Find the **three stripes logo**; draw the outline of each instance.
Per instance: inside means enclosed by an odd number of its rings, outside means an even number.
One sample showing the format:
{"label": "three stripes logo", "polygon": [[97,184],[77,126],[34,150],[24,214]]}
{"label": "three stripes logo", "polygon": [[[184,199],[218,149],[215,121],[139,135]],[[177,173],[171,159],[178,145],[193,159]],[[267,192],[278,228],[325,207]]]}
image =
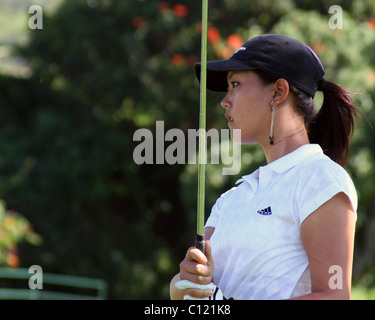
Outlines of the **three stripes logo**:
{"label": "three stripes logo", "polygon": [[267,216],[272,214],[271,208],[270,206],[264,209],[258,210],[257,212],[258,214]]}

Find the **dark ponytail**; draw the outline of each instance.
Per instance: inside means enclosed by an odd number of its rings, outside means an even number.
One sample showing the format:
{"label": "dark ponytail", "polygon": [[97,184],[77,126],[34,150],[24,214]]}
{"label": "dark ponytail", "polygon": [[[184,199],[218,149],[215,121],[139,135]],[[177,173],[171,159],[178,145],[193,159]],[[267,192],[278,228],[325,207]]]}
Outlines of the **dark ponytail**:
{"label": "dark ponytail", "polygon": [[308,132],[310,143],[316,143],[320,145],[326,155],[345,168],[349,157],[349,149],[350,139],[354,130],[354,121],[358,114],[358,112],[350,96],[349,92],[344,89],[340,86],[332,82],[323,80],[318,84],[318,88],[324,93],[324,99],[322,107],[310,123],[308,128]]}

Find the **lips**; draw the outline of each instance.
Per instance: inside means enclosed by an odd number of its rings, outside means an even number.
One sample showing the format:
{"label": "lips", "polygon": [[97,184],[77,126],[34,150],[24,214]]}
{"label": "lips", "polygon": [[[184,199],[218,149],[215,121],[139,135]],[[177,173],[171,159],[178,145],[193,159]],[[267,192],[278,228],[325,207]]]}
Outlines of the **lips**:
{"label": "lips", "polygon": [[232,121],[233,123],[233,119],[230,115],[226,114],[225,115],[225,116],[231,124]]}

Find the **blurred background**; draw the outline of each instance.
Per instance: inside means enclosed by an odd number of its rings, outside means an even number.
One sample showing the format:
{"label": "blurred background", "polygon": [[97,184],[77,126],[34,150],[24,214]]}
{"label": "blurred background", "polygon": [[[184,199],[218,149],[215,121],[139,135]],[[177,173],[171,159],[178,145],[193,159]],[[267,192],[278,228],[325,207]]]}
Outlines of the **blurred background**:
{"label": "blurred background", "polygon": [[[195,237],[197,165],[180,165],[134,164],[132,151],[141,142],[133,140],[133,133],[140,128],[147,128],[155,135],[155,121],[164,120],[166,129],[197,129],[199,117],[199,86],[192,67],[200,58],[201,1],[167,0],[1,0],[0,11],[0,265],[17,268],[40,264],[44,271],[105,279],[109,283],[109,299],[169,299],[169,282]],[[375,124],[375,4],[373,0],[210,0],[209,4],[208,59],[228,58],[245,40],[263,33],[282,33],[298,39],[313,48],[323,62],[328,80],[337,82],[353,93],[353,98],[364,116],[356,124],[348,170],[357,188],[359,201],[353,281],[355,299],[375,299],[375,130],[369,123]],[[258,146],[242,146],[242,169],[238,176],[222,176],[222,165],[207,165],[206,194],[206,217],[219,195],[231,187],[237,179],[266,163],[262,151]],[[207,128],[227,128],[220,102],[222,94],[208,92]],[[43,29],[30,29],[28,23],[30,18],[29,7],[35,3],[43,8]],[[330,5],[339,5],[343,10],[343,29],[330,29]],[[319,92],[315,98],[318,109],[323,100]]]}

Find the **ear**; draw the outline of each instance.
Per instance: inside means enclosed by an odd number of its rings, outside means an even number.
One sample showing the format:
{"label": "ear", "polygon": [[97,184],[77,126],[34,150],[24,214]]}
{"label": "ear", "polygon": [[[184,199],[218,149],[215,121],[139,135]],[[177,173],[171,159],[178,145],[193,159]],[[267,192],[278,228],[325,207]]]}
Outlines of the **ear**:
{"label": "ear", "polygon": [[289,94],[289,86],[288,82],[284,79],[283,78],[279,78],[273,85],[274,93],[273,100],[275,105],[279,105],[284,102],[287,98]]}

